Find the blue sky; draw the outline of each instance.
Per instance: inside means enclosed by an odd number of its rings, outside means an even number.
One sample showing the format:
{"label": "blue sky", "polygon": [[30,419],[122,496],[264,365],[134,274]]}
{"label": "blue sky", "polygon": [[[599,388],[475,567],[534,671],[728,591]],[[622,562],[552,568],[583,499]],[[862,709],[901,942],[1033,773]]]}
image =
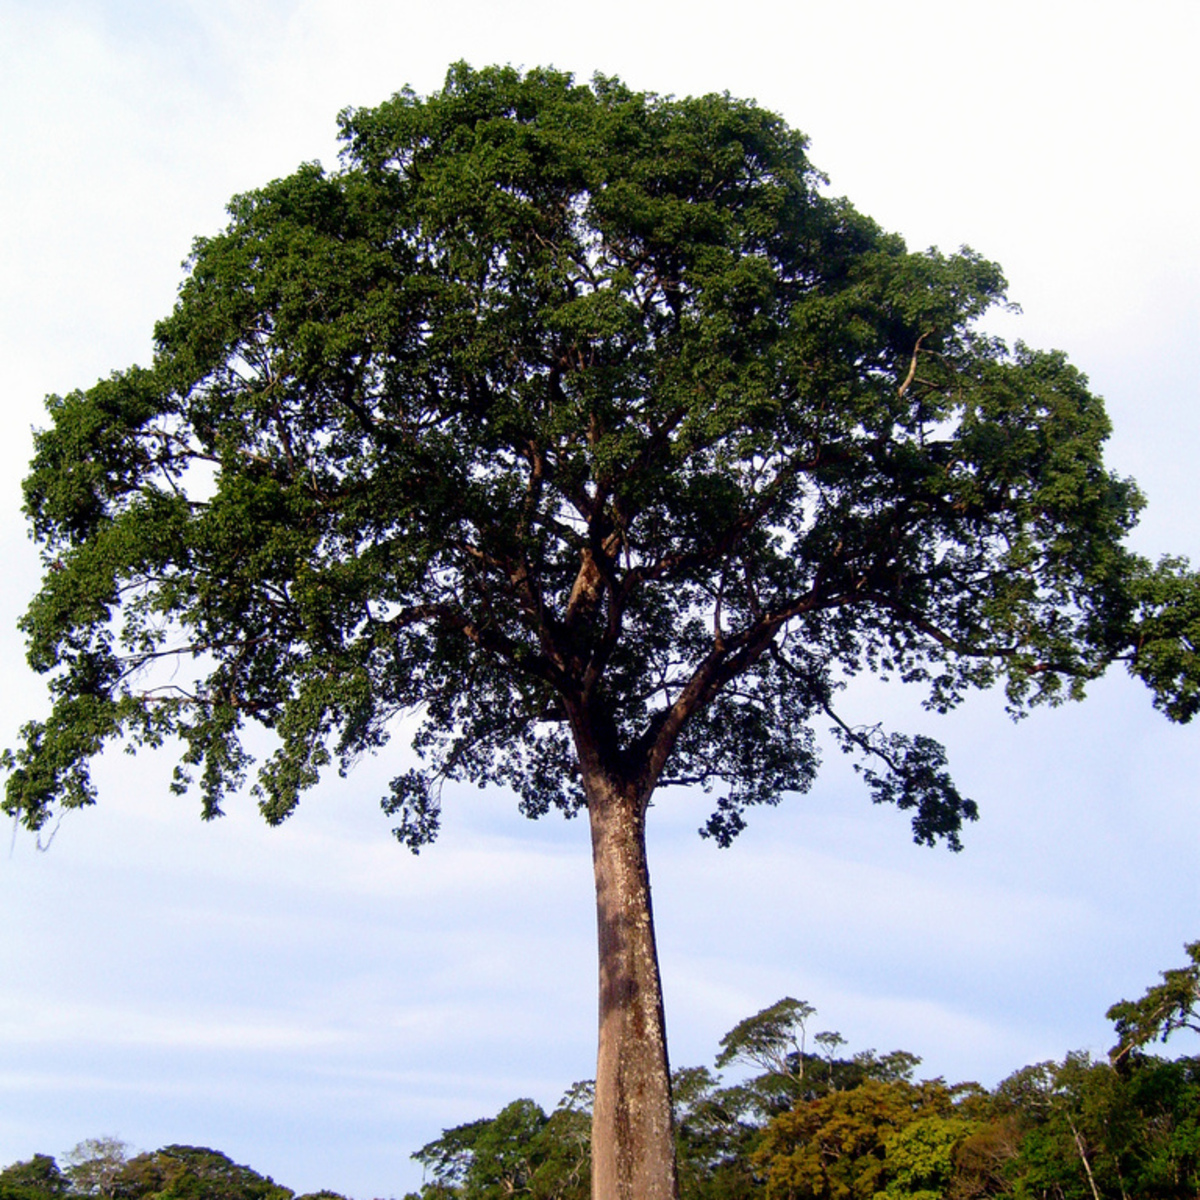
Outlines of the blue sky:
{"label": "blue sky", "polygon": [[[1134,11],[1074,3],[762,3],[447,3],[0,2],[0,415],[0,526],[5,568],[0,581],[0,743],[45,706],[42,683],[27,671],[14,622],[37,585],[37,562],[19,514],[20,486],[43,399],[149,357],[151,325],[170,308],[191,237],[220,228],[227,198],[314,159],[334,164],[337,110],[380,101],[405,83],[428,92],[455,58],[618,74],[635,87],[680,94],[719,90],[756,98],[805,131],[833,189],[916,246],[969,244],[1003,264],[1024,315],[992,322],[1004,335],[1065,349],[1106,398],[1115,426],[1109,462],[1138,479],[1151,501],[1134,541],[1141,552],[1200,555],[1200,235],[1197,224],[1200,7],[1151,0]],[[361,1198],[400,1195],[421,1178],[407,1155],[441,1130],[526,1094],[547,1105],[594,1068],[595,980],[590,862],[582,823],[523,821],[510,797],[466,790],[448,797],[445,836],[417,859],[393,844],[376,802],[404,753],[400,735],[388,754],[317,790],[283,829],[266,830],[248,800],[212,826],[166,790],[169,760],[111,755],[100,767],[102,804],[63,822],[47,854],[16,833],[0,864],[0,1164],[111,1132],[144,1149],[175,1141],[212,1145],[300,1190],[329,1186]],[[1200,743],[1153,712],[1142,688],[1114,672],[1085,703],[1010,724],[997,697],[982,695],[945,720],[923,715],[916,697],[866,682],[853,693],[854,717],[932,733],[946,743],[960,785],[983,809],[960,856],[913,846],[899,814],[874,808],[834,751],[814,792],[761,815],[728,852],[698,840],[702,798],[663,795],[652,814],[651,853],[673,1062],[706,1063],[732,1023],[785,994],[808,999],[854,1049],[904,1047],[924,1056],[926,1071],[991,1083],[1028,1061],[1109,1045],[1108,1003],[1138,993],[1200,933]]]}

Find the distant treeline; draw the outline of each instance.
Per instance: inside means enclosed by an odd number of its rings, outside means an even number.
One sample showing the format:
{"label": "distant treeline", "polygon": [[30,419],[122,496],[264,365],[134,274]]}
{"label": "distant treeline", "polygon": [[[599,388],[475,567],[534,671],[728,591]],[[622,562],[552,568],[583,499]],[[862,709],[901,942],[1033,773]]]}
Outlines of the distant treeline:
{"label": "distant treeline", "polygon": [[[1170,971],[1138,1001],[1122,1001],[1108,1010],[1119,1037],[1106,1062],[1078,1054],[1021,1068],[990,1091],[976,1084],[913,1079],[920,1060],[908,1052],[842,1054],[845,1040],[834,1031],[813,1032],[814,1007],[787,997],[736,1025],[723,1039],[713,1067],[684,1068],[673,1074],[681,1200],[1193,1200],[1200,1196],[1200,1056],[1170,1059],[1148,1053],[1147,1047],[1184,1028],[1200,1032],[1200,941],[1187,946],[1191,965]],[[584,1200],[588,1199],[591,1084],[579,1083],[548,1114],[530,1099],[515,1100],[495,1115],[449,1129],[413,1155],[427,1173],[424,1186],[404,1200]],[[80,1144],[59,1163],[44,1154],[0,1171],[0,1200],[61,1200],[90,1195],[115,1200],[294,1200],[294,1192],[212,1150],[178,1145],[131,1157],[118,1139],[98,1138]],[[731,1066],[750,1071],[743,1081],[727,1084],[718,1072]],[[341,1200],[336,1193],[321,1191],[298,1200]]]}
{"label": "distant treeline", "polygon": [[173,1144],[150,1153],[129,1155],[129,1147],[115,1137],[99,1137],[81,1143],[65,1155],[62,1166],[50,1155],[38,1154],[28,1161],[16,1163],[0,1171],[0,1197],[4,1200],[77,1200],[80,1196],[130,1200],[346,1200],[335,1193],[324,1191],[297,1198],[293,1191],[211,1149]]}

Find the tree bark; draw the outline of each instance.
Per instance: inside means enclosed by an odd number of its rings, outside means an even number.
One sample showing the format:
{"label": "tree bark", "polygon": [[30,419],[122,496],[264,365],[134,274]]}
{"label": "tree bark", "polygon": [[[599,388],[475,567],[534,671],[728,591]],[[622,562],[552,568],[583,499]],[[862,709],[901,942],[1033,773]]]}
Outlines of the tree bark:
{"label": "tree bark", "polygon": [[676,1200],[678,1195],[671,1110],[671,1093],[661,986],[653,924],[645,842],[645,806],[642,798],[624,794],[606,779],[585,779],[591,831],[597,900],[599,968],[599,1039],[592,1139],[592,1200]]}

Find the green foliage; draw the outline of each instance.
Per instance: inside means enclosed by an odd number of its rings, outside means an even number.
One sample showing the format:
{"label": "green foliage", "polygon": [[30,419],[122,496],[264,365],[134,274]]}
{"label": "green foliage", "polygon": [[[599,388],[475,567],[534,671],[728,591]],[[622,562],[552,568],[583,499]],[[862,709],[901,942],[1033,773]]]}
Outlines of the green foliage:
{"label": "green foliage", "polygon": [[[14,1164],[0,1172],[0,1200],[46,1200],[85,1196],[103,1196],[118,1200],[293,1200],[294,1193],[247,1167],[238,1165],[219,1151],[175,1144],[150,1153],[127,1157],[125,1144],[114,1138],[93,1138],[79,1144],[64,1157],[70,1162],[64,1173],[51,1156],[37,1155],[30,1162]],[[323,1192],[300,1200],[345,1200],[335,1193]]]}
{"label": "green foliage", "polygon": [[293,1192],[247,1167],[236,1164],[223,1153],[205,1148],[177,1145],[170,1145],[152,1153],[139,1155],[129,1160],[115,1178],[112,1194],[118,1200],[292,1200]]}
{"label": "green foliage", "polygon": [[1123,1071],[1070,1054],[1060,1063],[1041,1063],[1016,1072],[989,1094],[973,1085],[948,1088],[939,1080],[912,1083],[868,1080],[855,1087],[800,1102],[771,1121],[757,1141],[752,1156],[767,1197],[892,1200],[898,1198],[965,1200],[988,1197],[1022,1200],[1051,1196],[1067,1200],[1181,1200],[1195,1196],[1200,1185],[1200,1060],[1136,1058]]}
{"label": "green foliage", "polygon": [[[937,1178],[937,1165],[944,1148],[934,1126],[926,1139],[933,1143],[922,1152],[920,1140],[903,1140],[898,1136],[916,1121],[935,1117],[950,1118],[954,1095],[939,1079],[917,1085],[903,1081],[868,1080],[847,1091],[834,1091],[814,1100],[804,1101],[772,1120],[755,1153],[755,1162],[764,1175],[766,1199],[871,1200],[889,1184],[889,1147],[900,1155],[893,1195],[908,1195],[907,1183]],[[940,1127],[941,1134],[951,1127],[964,1134],[968,1127],[965,1122]]]}
{"label": "green foliage", "polygon": [[1142,1197],[1157,1200],[1196,1196],[1200,1180],[1200,1059],[1182,1059],[1172,1063],[1141,1056],[1129,1060],[1119,1072],[1107,1063],[1093,1063],[1084,1055],[1069,1055],[1061,1064],[1047,1063],[1019,1071],[996,1090],[994,1113],[1018,1138],[1009,1139],[1003,1171],[1004,1188],[977,1193],[1021,1197],[1049,1194],[1093,1200],[1098,1196]]}
{"label": "green foliage", "polygon": [[705,833],[725,845],[744,826],[746,808],[810,787],[817,767],[814,728],[831,720],[845,748],[863,757],[873,798],[911,810],[917,840],[957,839],[976,807],[955,790],[935,741],[847,724],[831,707],[842,681],[863,669],[926,684],[934,709],[953,707],[968,689],[1003,681],[1013,707],[1074,697],[1114,659],[1125,658],[1175,720],[1196,710],[1195,577],[1174,559],[1154,569],[1121,546],[1142,499],[1100,459],[1109,423],[1085,379],[1058,354],[1007,348],[977,331],[976,321],[1005,295],[1001,270],[974,253],[917,253],[823,190],[800,135],[775,115],[727,96],[676,99],[632,92],[614,79],[455,65],[440,92],[342,113],[343,167],[331,173],[313,165],[233,200],[226,230],[196,243],[175,311],[157,326],[155,362],[50,401],[25,490],[26,511],[44,554],[44,583],[23,621],[32,666],[51,677],[52,712],[23,728],[3,806],[36,830],[55,810],[95,800],[88,762],[112,739],[181,746],[175,787],[198,786],[207,817],[248,778],[247,721],[272,731],[278,746],[254,774],[265,817],[280,822],[324,770],[383,747],[397,713],[418,713],[421,767],[397,776],[383,805],[414,850],[437,834],[441,782],[461,778],[513,787],[528,815],[578,810],[589,770],[644,798],[660,783],[722,788]]}
{"label": "green foliage", "polygon": [[780,1090],[792,1100],[802,1092],[805,1063],[806,1024],[817,1010],[807,1002],[785,997],[776,1003],[741,1021],[721,1039],[721,1050],[716,1059],[716,1067],[723,1068],[735,1063],[757,1067],[768,1078],[773,1090]]}
{"label": "green foliage", "polygon": [[681,1195],[689,1200],[740,1200],[759,1194],[750,1158],[761,1132],[762,1097],[751,1087],[739,1086],[725,1087],[705,1066],[677,1070],[672,1077],[673,1109],[676,1138],[677,1161]]}
{"label": "green foliage", "polygon": [[956,1152],[966,1139],[977,1131],[977,1123],[959,1116],[936,1114],[919,1118],[883,1138],[883,1149],[888,1183],[875,1197],[882,1200],[942,1200],[954,1177]]}
{"label": "green foliage", "polygon": [[36,1154],[29,1161],[13,1163],[0,1171],[0,1200],[60,1200],[70,1191],[70,1180],[59,1168],[54,1158],[46,1155]]}
{"label": "green foliage", "polygon": [[531,1100],[515,1100],[493,1118],[476,1121],[444,1131],[443,1136],[412,1155],[432,1177],[419,1193],[419,1200],[505,1200],[509,1197],[528,1197],[532,1200],[585,1200],[590,1194],[590,1112],[576,1106],[580,1096],[577,1085],[550,1116]]}
{"label": "green foliage", "polygon": [[1131,669],[1153,689],[1155,705],[1175,721],[1189,721],[1200,708],[1200,675],[1197,670],[1200,647],[1200,597],[1194,585],[1195,578],[1185,559],[1164,558],[1153,570],[1143,566],[1133,582],[1132,594],[1140,609],[1136,626],[1136,655]]}
{"label": "green foliage", "polygon": [[1200,1058],[1192,1057],[1171,1061],[1144,1059],[1126,1082],[1130,1106],[1136,1117],[1127,1125],[1129,1153],[1132,1160],[1128,1170],[1140,1195],[1166,1197],[1200,1195]]}
{"label": "green foliage", "polygon": [[116,1181],[128,1160],[129,1145],[115,1136],[109,1135],[85,1139],[64,1155],[66,1163],[66,1175],[70,1179],[72,1190],[86,1195],[113,1196]]}
{"label": "green foliage", "polygon": [[1196,1013],[1200,1004],[1200,940],[1184,946],[1192,965],[1162,972],[1162,983],[1149,988],[1140,1000],[1134,1001],[1123,1000],[1111,1006],[1106,1015],[1114,1023],[1119,1040],[1110,1055],[1118,1063],[1131,1052],[1157,1039],[1164,1042],[1176,1031],[1184,1029],[1200,1032],[1200,1016]]}
{"label": "green foliage", "polygon": [[[869,1081],[884,1088],[916,1086],[906,1081],[919,1059],[902,1051],[880,1057],[871,1051],[825,1061],[805,1054],[806,1075],[796,1076],[802,1024],[816,1014],[813,1006],[786,997],[735,1026],[722,1040],[716,1066],[743,1065],[764,1068],[763,1074],[729,1085],[707,1067],[682,1068],[672,1075],[673,1109],[680,1190],[683,1200],[748,1200],[762,1196],[763,1180],[757,1151],[776,1114],[792,1112],[798,1096],[788,1091],[803,1079],[800,1103],[847,1093]],[[549,1118],[532,1100],[515,1101],[496,1115],[449,1129],[414,1155],[430,1177],[416,1200],[489,1200],[504,1195],[554,1198],[586,1195],[588,1181],[590,1084],[575,1084]]]}
{"label": "green foliage", "polygon": [[[1182,1200],[1200,1194],[1200,1059],[1161,1060],[1132,1049],[1109,1065],[1077,1054],[1020,1069],[989,1093],[973,1083],[948,1088],[941,1080],[911,1082],[917,1058],[901,1051],[881,1056],[870,1050],[842,1059],[833,1055],[845,1042],[834,1032],[812,1039],[827,1048],[828,1058],[803,1057],[803,1026],[816,1014],[810,1005],[788,998],[739,1023],[722,1042],[719,1066],[741,1062],[764,1069],[763,1075],[727,1088],[704,1068],[675,1074],[682,1188],[684,1197],[805,1197],[944,1200],[1067,1198],[1086,1200]],[[1188,973],[1164,972],[1164,987],[1148,991],[1148,1006],[1163,1020],[1163,997],[1176,1002],[1187,994]],[[788,1106],[770,1108],[770,1080],[783,1076],[795,1091]],[[1120,1004],[1109,1015],[1120,1021]]]}
{"label": "green foliage", "polygon": [[[910,1079],[921,1059],[900,1049],[881,1056],[873,1049],[858,1052],[850,1058],[838,1058],[834,1052],[846,1043],[837,1031],[820,1031],[812,1039],[821,1054],[807,1051],[807,1025],[817,1012],[811,1004],[786,997],[740,1022],[722,1038],[715,1065],[720,1069],[737,1064],[758,1068],[761,1073],[741,1083],[735,1091],[762,1120],[789,1109],[798,1100],[814,1099],[828,1093],[853,1088],[869,1079],[887,1083]],[[724,1094],[732,1095],[734,1090],[726,1089]]]}

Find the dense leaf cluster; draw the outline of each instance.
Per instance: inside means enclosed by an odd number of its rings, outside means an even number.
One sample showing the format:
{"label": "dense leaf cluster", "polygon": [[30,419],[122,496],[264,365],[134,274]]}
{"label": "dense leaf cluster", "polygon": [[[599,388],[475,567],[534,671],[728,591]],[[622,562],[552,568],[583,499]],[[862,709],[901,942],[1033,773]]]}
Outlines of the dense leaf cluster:
{"label": "dense leaf cluster", "polygon": [[505,1200],[516,1195],[538,1200],[585,1200],[590,1194],[590,1152],[591,1132],[590,1085],[574,1085],[550,1116],[530,1099],[514,1100],[493,1118],[478,1120],[449,1130],[413,1155],[431,1177],[418,1200],[436,1200],[470,1196],[475,1200]]}
{"label": "dense leaf cluster", "polygon": [[248,777],[247,722],[272,730],[278,747],[257,770],[255,787],[268,820],[281,821],[326,767],[382,747],[399,713],[418,714],[421,767],[398,775],[384,804],[414,849],[436,834],[441,780],[510,785],[528,814],[578,809],[589,770],[644,802],[659,783],[722,788],[706,833],[725,844],[743,827],[745,807],[810,787],[817,765],[814,729],[832,723],[846,748],[865,755],[874,798],[912,809],[917,840],[956,839],[976,808],[952,786],[937,743],[848,725],[831,708],[841,682],[863,669],[926,683],[933,708],[948,709],[970,688],[1003,681],[1014,706],[1075,695],[1114,658],[1127,658],[1176,720],[1195,713],[1200,602],[1189,570],[1174,560],[1155,571],[1121,546],[1142,500],[1103,466],[1104,407],[1061,354],[1007,349],[975,324],[1005,293],[1000,269],[973,253],[916,253],[823,189],[800,135],[772,113],[722,95],[683,100],[632,92],[614,79],[455,66],[441,92],[342,114],[343,166],[332,173],[312,164],[232,202],[226,231],[197,241],[174,313],[156,327],[156,360],[50,402],[24,497],[47,573],[23,623],[33,667],[52,676],[53,712],[25,726],[3,807],[38,829],[56,808],[92,802],[88,763],[109,739],[181,744],[176,788],[198,784],[208,816]]}

